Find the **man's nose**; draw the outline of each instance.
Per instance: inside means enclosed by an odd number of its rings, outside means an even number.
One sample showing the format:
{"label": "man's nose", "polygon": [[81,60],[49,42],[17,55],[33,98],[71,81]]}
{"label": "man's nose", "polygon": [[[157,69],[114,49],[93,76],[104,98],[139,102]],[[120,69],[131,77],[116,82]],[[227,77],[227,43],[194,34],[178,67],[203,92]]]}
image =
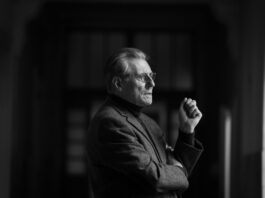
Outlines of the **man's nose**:
{"label": "man's nose", "polygon": [[150,77],[147,83],[146,82],[146,87],[149,87],[147,88],[151,87],[155,87],[155,83],[153,79],[151,78]]}

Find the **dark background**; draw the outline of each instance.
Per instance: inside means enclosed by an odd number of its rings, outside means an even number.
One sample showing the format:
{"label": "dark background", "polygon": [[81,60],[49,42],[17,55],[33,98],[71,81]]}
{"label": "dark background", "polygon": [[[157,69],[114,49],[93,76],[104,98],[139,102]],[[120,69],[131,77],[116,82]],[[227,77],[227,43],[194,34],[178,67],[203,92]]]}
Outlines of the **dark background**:
{"label": "dark background", "polygon": [[205,150],[190,179],[190,187],[183,197],[212,198],[238,198],[262,198],[263,110],[264,74],[265,2],[261,0],[246,1],[226,0],[192,0],[186,1],[174,0],[117,1],[119,0],[91,1],[33,1],[5,0],[0,2],[0,161],[0,198],[42,198],[46,197],[67,198],[91,198],[84,148],[86,143],[86,132],[89,122],[95,111],[105,98],[105,93],[102,74],[102,68],[107,57],[115,50],[125,46],[140,48],[150,56],[150,64],[157,75],[153,106],[145,110],[161,125],[167,134],[168,142],[172,143],[176,133],[176,113],[180,100],[187,96],[196,99],[200,108],[204,115],[195,135],[203,142]]}

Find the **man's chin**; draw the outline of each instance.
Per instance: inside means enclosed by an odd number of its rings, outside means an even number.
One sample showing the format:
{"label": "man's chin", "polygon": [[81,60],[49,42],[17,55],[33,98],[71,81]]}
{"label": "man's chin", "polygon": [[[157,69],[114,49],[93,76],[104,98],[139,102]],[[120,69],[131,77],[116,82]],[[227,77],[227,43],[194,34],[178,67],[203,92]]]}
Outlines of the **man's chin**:
{"label": "man's chin", "polygon": [[152,100],[150,101],[145,101],[140,105],[143,107],[152,105]]}

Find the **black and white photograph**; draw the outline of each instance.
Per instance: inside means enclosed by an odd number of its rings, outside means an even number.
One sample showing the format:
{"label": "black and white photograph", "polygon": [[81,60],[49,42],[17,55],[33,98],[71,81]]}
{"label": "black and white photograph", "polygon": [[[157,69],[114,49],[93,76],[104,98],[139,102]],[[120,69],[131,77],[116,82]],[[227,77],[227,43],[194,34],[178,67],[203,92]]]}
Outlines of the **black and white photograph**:
{"label": "black and white photograph", "polygon": [[1,0],[0,5],[0,198],[265,198],[265,0],[24,0]]}

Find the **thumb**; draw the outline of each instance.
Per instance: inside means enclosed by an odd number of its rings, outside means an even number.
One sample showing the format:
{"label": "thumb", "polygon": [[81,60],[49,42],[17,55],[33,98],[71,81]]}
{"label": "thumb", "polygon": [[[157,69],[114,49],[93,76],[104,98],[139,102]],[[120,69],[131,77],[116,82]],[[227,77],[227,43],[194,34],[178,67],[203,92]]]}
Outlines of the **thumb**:
{"label": "thumb", "polygon": [[180,105],[180,109],[183,110],[184,110],[184,105],[187,100],[186,96],[182,101]]}

